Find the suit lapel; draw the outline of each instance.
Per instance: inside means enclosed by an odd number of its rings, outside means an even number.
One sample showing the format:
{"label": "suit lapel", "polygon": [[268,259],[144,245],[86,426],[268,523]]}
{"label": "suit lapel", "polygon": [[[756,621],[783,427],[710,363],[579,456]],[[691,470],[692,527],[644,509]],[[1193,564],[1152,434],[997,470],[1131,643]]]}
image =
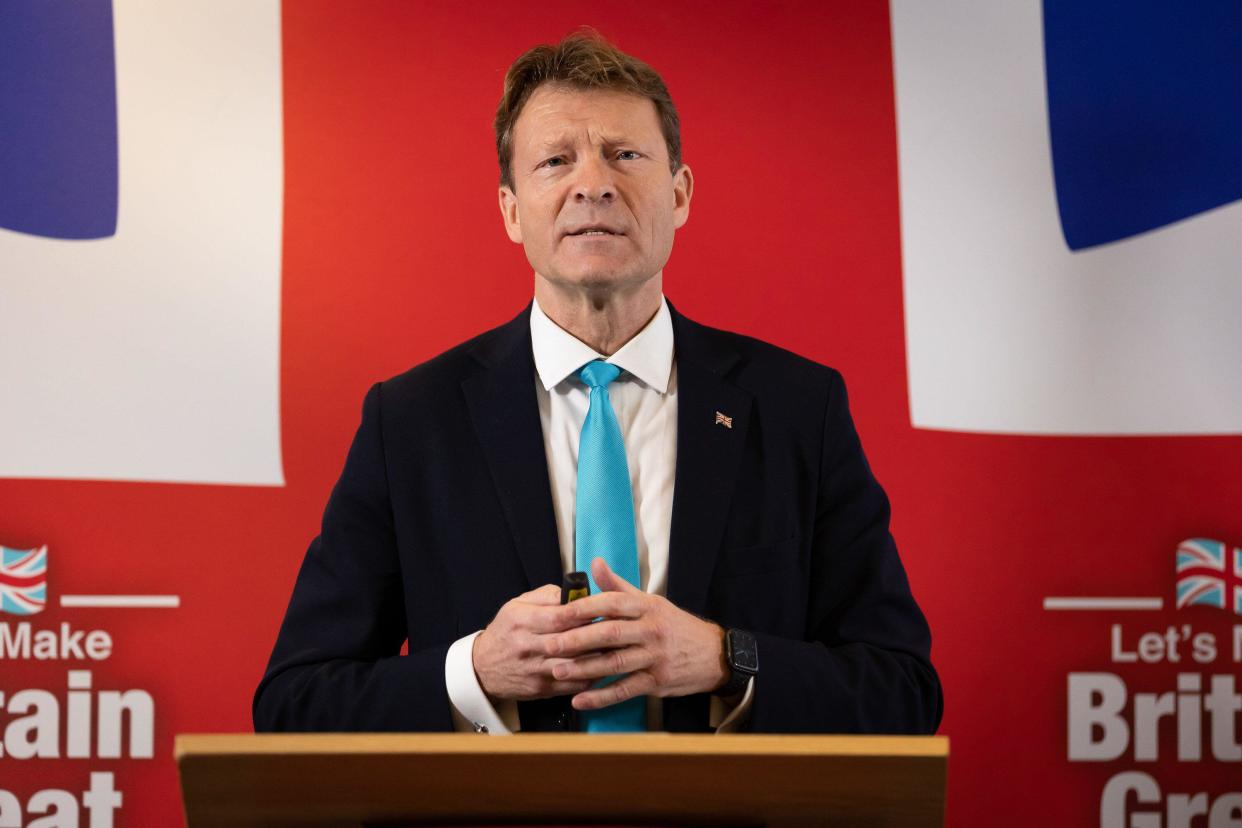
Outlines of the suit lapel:
{"label": "suit lapel", "polygon": [[475,347],[473,354],[486,369],[462,382],[471,419],[492,476],[501,505],[530,587],[561,582],[562,570],[544,446],[535,391],[534,367],[530,339],[528,309]]}
{"label": "suit lapel", "polygon": [[[678,416],[677,457],[670,543],[668,598],[679,606],[698,615],[706,609],[707,595],[735,488],[753,404],[752,394],[723,378],[740,357],[715,335],[673,311],[677,369]],[[730,422],[717,422],[718,414]]]}

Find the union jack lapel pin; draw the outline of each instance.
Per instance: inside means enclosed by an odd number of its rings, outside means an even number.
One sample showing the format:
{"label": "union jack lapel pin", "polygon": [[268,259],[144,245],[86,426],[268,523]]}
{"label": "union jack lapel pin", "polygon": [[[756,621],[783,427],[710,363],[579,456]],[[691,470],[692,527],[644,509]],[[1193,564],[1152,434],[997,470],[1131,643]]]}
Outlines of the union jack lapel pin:
{"label": "union jack lapel pin", "polygon": [[722,425],[727,428],[732,429],[733,418],[719,411],[715,411],[715,424]]}

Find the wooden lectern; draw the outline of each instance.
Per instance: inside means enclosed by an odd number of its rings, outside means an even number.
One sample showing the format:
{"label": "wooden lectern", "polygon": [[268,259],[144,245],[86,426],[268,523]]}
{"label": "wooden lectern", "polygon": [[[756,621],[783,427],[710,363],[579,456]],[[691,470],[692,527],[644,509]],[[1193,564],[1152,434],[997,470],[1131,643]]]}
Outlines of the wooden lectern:
{"label": "wooden lectern", "polygon": [[948,741],[946,737],[814,736],[667,734],[586,735],[570,733],[490,737],[471,734],[401,734],[179,735],[174,745],[189,828],[269,826],[345,826],[617,824],[679,826],[935,826],[943,825]]}

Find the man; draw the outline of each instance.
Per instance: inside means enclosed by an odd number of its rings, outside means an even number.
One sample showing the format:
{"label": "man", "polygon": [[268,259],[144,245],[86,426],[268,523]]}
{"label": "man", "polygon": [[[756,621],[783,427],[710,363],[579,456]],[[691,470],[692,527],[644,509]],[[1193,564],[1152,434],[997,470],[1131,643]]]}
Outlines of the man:
{"label": "man", "polygon": [[[837,372],[749,338],[703,327],[679,315],[663,298],[662,274],[676,231],[688,219],[695,178],[681,159],[678,117],[663,82],[651,68],[595,37],[571,36],[559,44],[531,49],[510,67],[496,121],[502,219],[511,240],[522,245],[535,274],[534,304],[512,321],[370,390],[355,441],[300,572],[254,711],[256,730],[700,730],[791,732],[933,732],[942,712],[940,685],[929,660],[930,633],[910,591],[888,528],[889,503],[866,465]],[[560,606],[562,572],[590,570],[593,595]]]}

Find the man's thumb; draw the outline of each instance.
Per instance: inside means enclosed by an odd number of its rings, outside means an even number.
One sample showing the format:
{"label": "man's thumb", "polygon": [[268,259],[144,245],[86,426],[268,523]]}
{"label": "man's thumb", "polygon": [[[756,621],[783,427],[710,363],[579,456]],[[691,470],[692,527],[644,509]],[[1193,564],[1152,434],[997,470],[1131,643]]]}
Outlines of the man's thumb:
{"label": "man's thumb", "polygon": [[602,591],[639,592],[638,588],[620,576],[614,573],[602,557],[596,557],[591,562],[592,575],[596,583]]}

